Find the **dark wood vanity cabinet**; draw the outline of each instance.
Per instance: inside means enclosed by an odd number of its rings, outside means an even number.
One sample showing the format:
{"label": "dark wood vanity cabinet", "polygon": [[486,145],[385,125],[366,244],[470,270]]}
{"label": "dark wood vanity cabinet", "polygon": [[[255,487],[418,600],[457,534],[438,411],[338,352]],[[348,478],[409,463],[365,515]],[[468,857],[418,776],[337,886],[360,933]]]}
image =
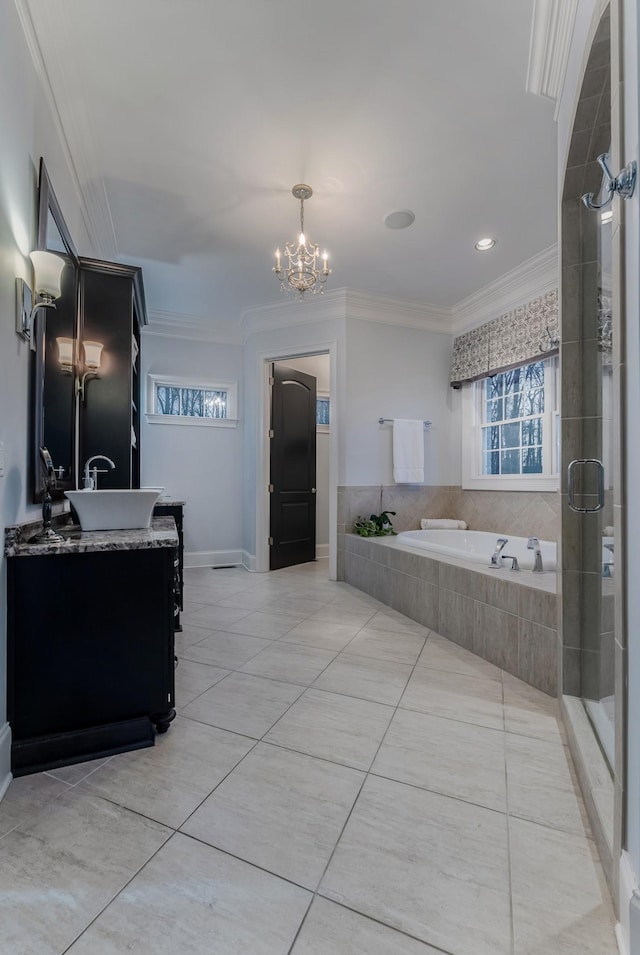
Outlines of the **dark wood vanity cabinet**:
{"label": "dark wood vanity cabinet", "polygon": [[184,502],[158,502],[154,507],[153,513],[154,517],[170,517],[174,519],[178,537],[178,546],[174,563],[175,580],[174,585],[175,600],[174,613],[174,625],[176,631],[183,631],[180,619],[180,613],[184,608],[183,598],[184,586],[184,570],[183,557],[184,553],[183,514]]}
{"label": "dark wood vanity cabinet", "polygon": [[12,772],[16,776],[154,744],[155,731],[164,732],[174,715],[174,566],[177,550],[171,547],[8,558],[8,716],[12,733]]}
{"label": "dark wood vanity cabinet", "polygon": [[[131,488],[140,487],[140,402],[141,394],[139,368],[140,329],[146,320],[141,268],[79,257],[78,263],[80,360],[83,356],[82,342],[97,341],[103,345],[99,375],[86,381],[79,409],[79,486],[82,487],[82,467],[88,458],[98,453],[114,460],[115,468],[99,475],[98,487],[104,489]],[[82,364],[79,369],[80,377],[84,370]]]}

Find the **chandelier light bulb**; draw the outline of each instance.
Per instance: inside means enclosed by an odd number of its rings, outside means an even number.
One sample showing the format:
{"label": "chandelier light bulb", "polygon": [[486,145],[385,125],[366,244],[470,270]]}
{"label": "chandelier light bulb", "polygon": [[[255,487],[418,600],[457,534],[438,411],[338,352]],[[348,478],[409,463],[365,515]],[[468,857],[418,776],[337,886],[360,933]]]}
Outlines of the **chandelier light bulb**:
{"label": "chandelier light bulb", "polygon": [[299,237],[299,244],[303,246],[307,243],[306,242],[305,236],[303,232],[300,232]]}

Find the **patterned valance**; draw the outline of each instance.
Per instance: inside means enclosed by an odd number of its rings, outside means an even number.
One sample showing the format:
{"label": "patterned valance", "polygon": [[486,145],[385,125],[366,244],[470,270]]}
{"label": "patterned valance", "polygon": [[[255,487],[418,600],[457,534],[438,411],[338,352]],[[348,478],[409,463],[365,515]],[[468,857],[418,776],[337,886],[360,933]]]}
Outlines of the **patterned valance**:
{"label": "patterned valance", "polygon": [[491,375],[526,362],[540,359],[542,353],[546,356],[557,353],[558,349],[552,342],[559,338],[558,308],[558,291],[555,289],[524,305],[454,339],[450,382],[454,386]]}

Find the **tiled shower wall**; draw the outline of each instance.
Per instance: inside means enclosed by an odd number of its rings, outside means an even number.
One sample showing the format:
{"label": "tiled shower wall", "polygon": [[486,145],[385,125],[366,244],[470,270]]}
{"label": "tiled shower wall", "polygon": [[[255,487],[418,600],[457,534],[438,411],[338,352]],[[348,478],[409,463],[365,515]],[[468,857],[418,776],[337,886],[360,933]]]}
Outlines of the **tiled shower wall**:
{"label": "tiled shower wall", "polygon": [[560,524],[560,498],[556,492],[513,492],[464,490],[458,486],[415,486],[392,485],[381,488],[377,486],[338,487],[338,579],[344,579],[344,534],[352,532],[355,519],[385,510],[397,512],[392,519],[395,531],[419,529],[421,518],[453,518],[466,521],[470,529],[524,537],[534,535],[543,540],[556,540]]}
{"label": "tiled shower wall", "polygon": [[[611,141],[611,108],[609,15],[602,19],[592,46],[584,78],[569,150],[562,203],[561,339],[562,401],[562,482],[561,627],[564,645],[560,686],[565,694],[599,699],[603,688],[612,689],[611,660],[607,657],[614,639],[612,597],[605,603],[602,598],[602,566],[601,543],[604,526],[614,524],[612,492],[606,492],[604,513],[581,515],[569,510],[566,477],[568,463],[575,458],[601,458],[603,442],[602,355],[598,323],[598,216],[584,206],[579,197],[586,191],[599,192],[603,173],[594,157],[609,150]],[[614,384],[619,388],[619,315],[613,308]],[[593,489],[586,483],[576,487],[586,495]],[[620,559],[619,536],[615,561]],[[592,507],[592,495],[584,502]]]}

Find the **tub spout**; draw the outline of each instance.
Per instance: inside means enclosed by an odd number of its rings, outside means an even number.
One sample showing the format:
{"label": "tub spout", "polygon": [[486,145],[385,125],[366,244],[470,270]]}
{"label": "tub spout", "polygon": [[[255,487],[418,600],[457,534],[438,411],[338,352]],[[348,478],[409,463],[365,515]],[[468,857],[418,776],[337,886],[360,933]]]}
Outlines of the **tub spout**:
{"label": "tub spout", "polygon": [[495,568],[501,568],[503,565],[503,560],[502,551],[508,542],[508,538],[504,537],[498,537],[496,541],[495,549],[490,559],[490,567]]}
{"label": "tub spout", "polygon": [[534,562],[533,573],[542,573],[544,572],[543,568],[540,543],[538,537],[532,536],[528,539],[527,548],[535,551],[534,556]]}

